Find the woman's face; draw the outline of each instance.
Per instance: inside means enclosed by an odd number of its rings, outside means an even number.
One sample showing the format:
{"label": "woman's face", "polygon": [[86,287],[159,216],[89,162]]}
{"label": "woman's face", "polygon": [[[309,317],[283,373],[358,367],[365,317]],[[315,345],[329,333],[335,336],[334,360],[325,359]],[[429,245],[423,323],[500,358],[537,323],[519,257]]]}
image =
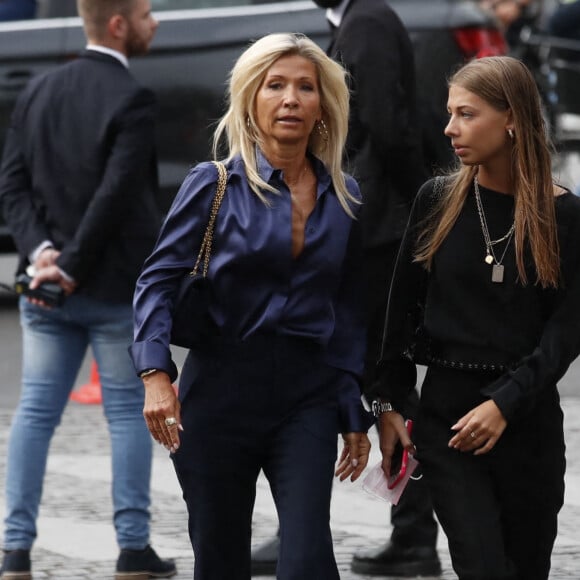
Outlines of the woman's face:
{"label": "woman's face", "polygon": [[453,85],[449,88],[448,109],[450,118],[445,130],[445,135],[450,137],[453,149],[464,165],[488,165],[497,160],[504,161],[511,153],[511,147],[510,138],[507,131],[513,128],[510,111],[499,111],[477,95],[459,86]]}
{"label": "woman's face", "polygon": [[298,55],[288,55],[278,59],[268,70],[256,96],[255,107],[255,118],[264,140],[265,146],[277,144],[286,145],[301,144],[305,146],[317,120],[321,118],[320,96],[316,66],[310,60]]}

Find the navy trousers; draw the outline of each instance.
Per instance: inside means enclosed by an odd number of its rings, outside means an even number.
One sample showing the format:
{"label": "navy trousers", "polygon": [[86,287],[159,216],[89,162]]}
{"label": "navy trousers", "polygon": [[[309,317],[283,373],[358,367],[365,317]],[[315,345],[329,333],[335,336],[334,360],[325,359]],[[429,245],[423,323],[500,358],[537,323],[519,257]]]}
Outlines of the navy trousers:
{"label": "navy trousers", "polygon": [[270,484],[280,523],[280,551],[277,576],[280,580],[339,580],[329,523],[331,489],[337,449],[338,417],[336,395],[336,370],[325,364],[322,350],[309,340],[262,336],[245,342],[218,342],[190,352],[185,363],[180,384],[183,432],[180,449],[172,456],[189,514],[189,533],[195,557],[194,580],[248,580],[250,576],[251,523],[257,477],[262,468]]}
{"label": "navy trousers", "polygon": [[548,580],[551,553],[557,532],[557,516],[564,498],[565,448],[563,434],[563,415],[556,386],[542,394],[529,412],[511,421],[491,453],[479,456],[450,449],[447,444],[453,433],[450,427],[469,410],[485,400],[480,391],[493,377],[478,373],[430,367],[423,386],[414,440],[438,518],[447,536],[454,569],[460,580]]}

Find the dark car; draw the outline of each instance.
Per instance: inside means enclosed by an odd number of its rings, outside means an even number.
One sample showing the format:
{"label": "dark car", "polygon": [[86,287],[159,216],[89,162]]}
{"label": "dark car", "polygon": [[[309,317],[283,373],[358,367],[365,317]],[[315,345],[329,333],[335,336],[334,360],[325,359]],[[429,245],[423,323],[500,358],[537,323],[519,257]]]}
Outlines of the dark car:
{"label": "dark car", "polygon": [[[303,32],[326,49],[329,41],[329,27],[323,11],[309,1],[217,0],[152,0],[152,6],[160,25],[148,56],[132,60],[131,69],[141,82],[156,92],[160,105],[157,134],[160,177],[163,205],[166,210],[191,164],[208,158],[213,125],[223,112],[223,98],[228,72],[238,56],[250,41],[271,32]],[[420,107],[427,154],[434,164],[445,165],[449,160],[449,146],[442,133],[446,117],[446,76],[463,61],[472,57],[505,52],[505,43],[492,18],[481,10],[475,0],[390,0],[390,4],[399,15],[409,31],[415,46]],[[2,146],[15,98],[30,78],[75,56],[85,43],[74,0],[39,0],[37,19],[0,24],[0,147]],[[5,227],[0,226],[0,252],[14,249]]]}

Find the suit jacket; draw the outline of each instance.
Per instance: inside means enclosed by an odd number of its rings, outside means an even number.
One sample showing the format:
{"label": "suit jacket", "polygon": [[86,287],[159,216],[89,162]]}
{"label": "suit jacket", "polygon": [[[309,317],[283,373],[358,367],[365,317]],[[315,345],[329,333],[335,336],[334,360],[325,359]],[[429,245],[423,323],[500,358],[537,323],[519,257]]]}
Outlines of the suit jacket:
{"label": "suit jacket", "polygon": [[157,173],[154,139],[155,100],[151,92],[139,86],[126,68],[116,58],[94,51],[84,51],[78,59],[31,81],[17,101],[7,137],[0,176],[0,200],[6,221],[13,235],[21,258],[20,270],[26,266],[30,254],[44,241],[50,240],[61,253],[57,264],[78,282],[78,291],[106,301],[130,303],[138,274],[145,259],[153,247],[161,223],[156,201]]}
{"label": "suit jacket", "polygon": [[348,6],[338,29],[334,31],[333,40],[328,50],[330,56],[344,65],[351,75],[352,92],[347,149],[349,171],[358,179],[364,202],[361,218],[364,244],[367,248],[400,241],[408,219],[411,205],[420,186],[428,177],[423,158],[420,133],[417,123],[414,61],[413,48],[407,32],[399,18],[384,0],[352,0]]}

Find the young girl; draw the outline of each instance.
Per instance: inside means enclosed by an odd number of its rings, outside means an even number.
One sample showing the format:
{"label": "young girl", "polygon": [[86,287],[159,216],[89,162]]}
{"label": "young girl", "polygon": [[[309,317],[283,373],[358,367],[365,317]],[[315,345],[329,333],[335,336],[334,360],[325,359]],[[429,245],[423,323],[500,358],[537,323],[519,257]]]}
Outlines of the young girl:
{"label": "young girl", "polygon": [[378,394],[384,470],[388,472],[395,441],[399,438],[409,451],[414,448],[396,411],[416,378],[412,347],[419,334],[408,330],[423,327],[423,351],[427,351],[428,368],[413,438],[436,511],[447,536],[454,569],[461,580],[547,580],[551,553],[557,530],[557,516],[564,498],[565,449],[557,383],[580,351],[580,199],[553,183],[549,148],[537,90],[531,75],[522,63],[510,57],[489,57],[468,63],[453,76],[449,85],[449,123],[445,131],[462,165],[454,174],[426,182],[417,197],[399,256],[389,301]]}

